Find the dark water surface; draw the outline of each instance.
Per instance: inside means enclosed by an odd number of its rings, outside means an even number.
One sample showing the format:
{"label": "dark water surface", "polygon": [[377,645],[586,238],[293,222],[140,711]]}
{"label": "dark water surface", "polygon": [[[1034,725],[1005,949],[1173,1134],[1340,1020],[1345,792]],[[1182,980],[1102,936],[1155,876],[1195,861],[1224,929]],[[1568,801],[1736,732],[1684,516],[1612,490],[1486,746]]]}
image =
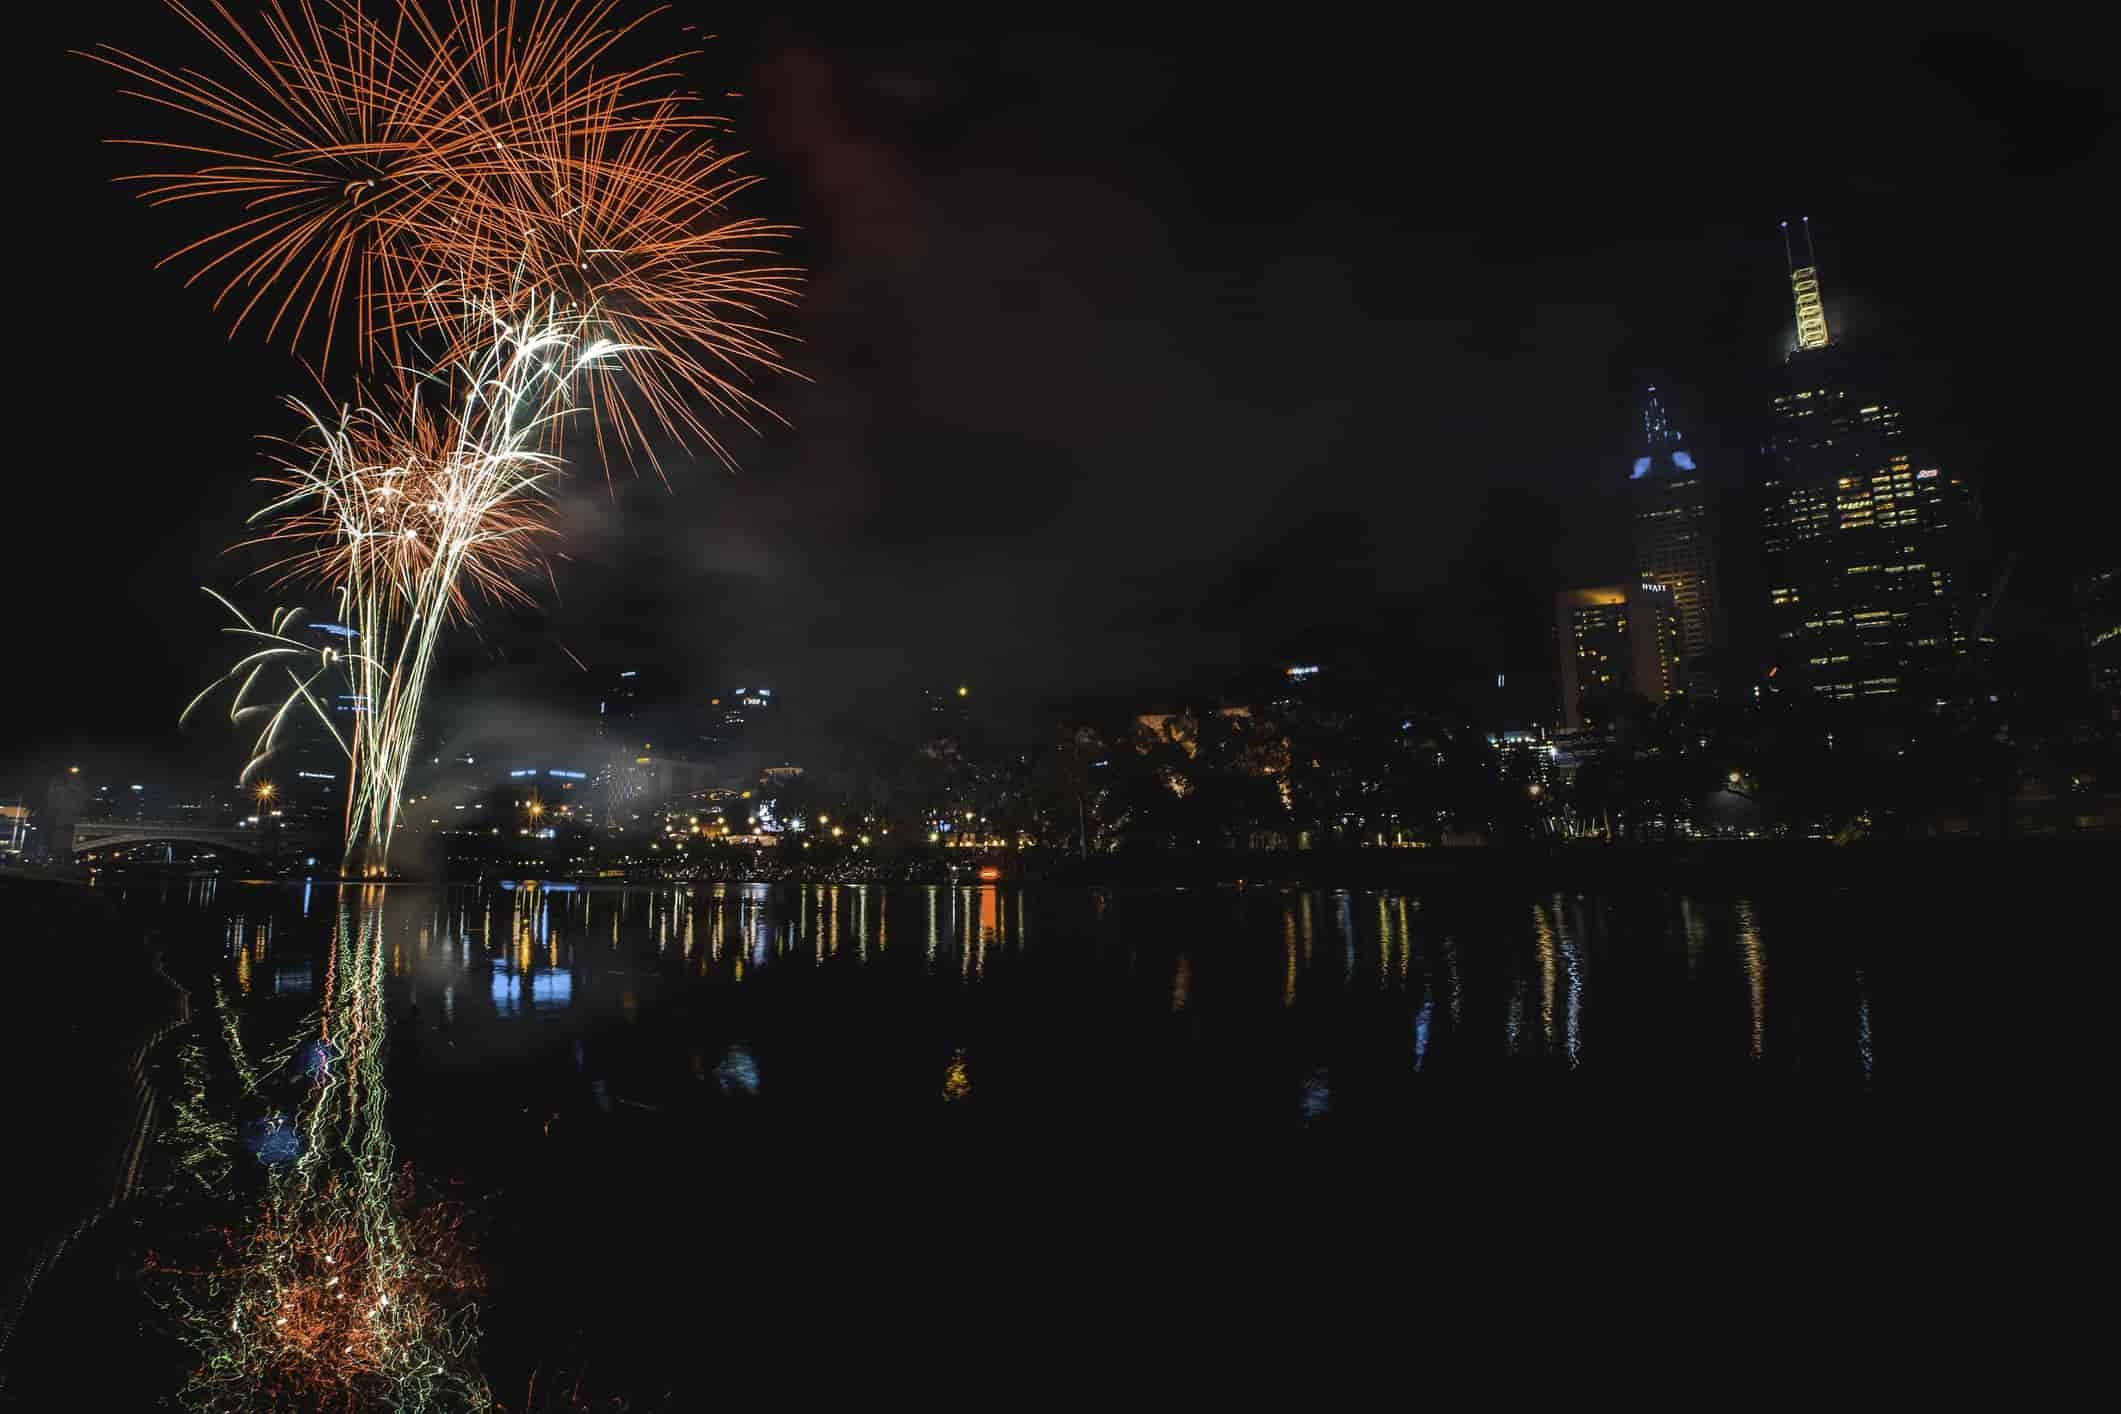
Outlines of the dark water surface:
{"label": "dark water surface", "polygon": [[[538,1368],[678,1407],[831,1373],[827,1334],[882,1326],[947,1344],[994,1320],[1051,1348],[1107,1353],[1144,1332],[1230,1341],[1252,1304],[1366,1303],[1371,1287],[1576,1300],[1668,1261],[1755,1292],[1787,1276],[1829,1304],[1892,1285],[1902,1296],[1991,1260],[1982,1204],[2021,1203],[2045,1140],[2084,1123],[2082,997],[2097,973],[2079,958],[2112,946],[2098,886],[2032,903],[1945,878],[1925,893],[1784,887],[1746,896],[1435,895],[1317,890],[1124,891],[785,885],[450,888],[195,883],[125,889],[121,906],[169,943],[169,967],[210,1017],[217,978],[256,1044],[301,1036],[335,977],[334,940],[381,926],[390,1127],[401,1159],[477,1202],[489,1275],[483,1361],[505,1399]],[[897,1336],[884,1347],[918,1367],[921,1337]]]}

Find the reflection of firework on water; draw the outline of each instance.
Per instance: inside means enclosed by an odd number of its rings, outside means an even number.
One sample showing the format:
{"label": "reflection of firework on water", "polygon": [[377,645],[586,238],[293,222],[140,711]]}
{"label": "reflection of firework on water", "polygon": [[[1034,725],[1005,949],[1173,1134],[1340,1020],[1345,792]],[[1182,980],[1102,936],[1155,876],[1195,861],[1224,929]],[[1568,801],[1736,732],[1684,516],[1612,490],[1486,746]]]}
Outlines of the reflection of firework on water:
{"label": "reflection of firework on water", "polygon": [[[203,1260],[181,1264],[158,1259],[149,1267],[150,1288],[162,1296],[202,1358],[185,1392],[187,1405],[204,1410],[355,1408],[485,1408],[474,1361],[475,1299],[482,1278],[463,1238],[461,1212],[448,1205],[424,1201],[407,1169],[373,1193],[354,1195],[347,1180],[330,1176],[296,1208],[270,1204],[240,1229],[222,1229]],[[377,1243],[374,1202],[385,1204],[391,1241]]]}
{"label": "reflection of firework on water", "polygon": [[[441,631],[486,600],[515,598],[540,565],[565,415],[586,410],[598,450],[652,456],[655,437],[722,452],[707,416],[754,421],[753,373],[779,368],[767,313],[793,299],[798,274],[767,259],[786,231],[728,210],[745,183],[713,140],[721,125],[677,87],[676,55],[640,68],[617,63],[613,45],[640,21],[621,21],[619,0],[449,1],[438,23],[409,0],[372,20],[355,0],[275,0],[248,30],[217,0],[209,17],[170,3],[212,51],[220,76],[101,48],[93,56],[130,76],[135,96],[200,126],[204,135],[146,143],[162,169],[138,175],[148,201],[220,211],[210,232],[170,255],[216,290],[215,303],[329,368],[334,348],[353,350],[371,385],[363,399],[320,410],[297,404],[309,427],[270,480],[275,496],[254,521],[280,587],[326,587],[335,595],[341,641],[312,644],[299,611],[253,620],[227,602],[243,652],[216,686],[232,688],[231,719],[258,727],[246,780],[297,720],[321,721],[350,758],[345,859],[384,869]],[[491,1399],[472,1359],[475,1280],[448,1209],[423,1203],[397,1167],[386,1129],[381,900],[363,897],[360,926],[344,904],[332,946],[308,1088],[268,1177],[261,1212],[205,1262],[159,1269],[173,1309],[202,1360],[186,1396],[196,1408],[486,1408]],[[290,1068],[288,1054],[251,1067],[231,1020],[225,1032],[247,1097]],[[355,708],[342,732],[320,699],[327,681]],[[226,1139],[202,1118],[193,1138]]]}
{"label": "reflection of firework on water", "polygon": [[[332,1061],[314,1070],[294,1122],[304,1141],[299,1156],[271,1170],[260,1211],[242,1225],[220,1232],[205,1255],[193,1261],[156,1260],[150,1267],[150,1282],[201,1359],[184,1394],[193,1408],[216,1410],[350,1408],[485,1409],[488,1397],[474,1360],[476,1295],[482,1281],[463,1238],[460,1209],[427,1200],[395,1158],[386,1125],[383,917],[379,896],[365,892],[359,904],[342,903],[316,1032]],[[289,1067],[302,1050],[288,1046],[279,1056],[278,1073]]]}
{"label": "reflection of firework on water", "polygon": [[208,1071],[204,1044],[196,1037],[186,1042],[179,1052],[181,1089],[174,1099],[171,1116],[157,1138],[172,1160],[172,1169],[178,1180],[172,1185],[178,1196],[220,1192],[229,1180],[236,1157],[237,1128],[213,1108],[208,1095]]}

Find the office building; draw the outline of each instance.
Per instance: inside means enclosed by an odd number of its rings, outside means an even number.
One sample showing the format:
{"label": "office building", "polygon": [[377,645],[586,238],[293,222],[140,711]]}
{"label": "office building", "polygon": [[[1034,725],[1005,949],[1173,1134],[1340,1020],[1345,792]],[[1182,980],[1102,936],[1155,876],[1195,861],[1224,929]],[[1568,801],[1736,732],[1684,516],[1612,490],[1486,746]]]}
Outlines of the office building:
{"label": "office building", "polygon": [[670,796],[705,788],[711,773],[701,760],[707,744],[703,711],[684,702],[670,674],[651,667],[631,667],[616,672],[603,687],[597,703],[597,755],[602,759],[590,782],[591,797],[603,802],[605,824],[621,828],[648,816]]}
{"label": "office building", "polygon": [[1797,321],[1797,345],[1785,359],[1773,401],[1763,486],[1762,531],[1777,671],[1793,689],[1829,699],[1935,703],[1949,693],[1978,619],[1978,602],[1970,580],[1982,543],[1974,488],[1938,462],[1911,432],[1886,370],[1872,353],[1834,341],[1827,323],[1807,226],[1801,233],[1803,256],[1791,251],[1791,281]]}
{"label": "office building", "polygon": [[1679,617],[1681,655],[1689,663],[1710,651],[1716,639],[1717,584],[1707,485],[1693,455],[1668,417],[1657,388],[1648,388],[1642,411],[1641,439],[1633,463],[1630,485],[1636,566],[1641,581],[1669,586]]}
{"label": "office building", "polygon": [[16,860],[26,857],[32,837],[32,814],[24,798],[18,796],[13,802],[0,802],[0,855]]}
{"label": "office building", "polygon": [[1505,784],[1526,791],[1543,792],[1553,789],[1559,782],[1556,741],[1544,727],[1534,726],[1491,732],[1486,739],[1494,752],[1499,775]]}
{"label": "office building", "polygon": [[1573,731],[1591,723],[1609,722],[1637,698],[1655,704],[1668,700],[1679,687],[1681,619],[1669,586],[1639,582],[1562,591],[1556,600],[1556,631],[1564,723]]}
{"label": "office building", "polygon": [[701,737],[708,754],[722,762],[779,749],[778,731],[783,719],[782,703],[770,686],[742,685],[710,698]]}

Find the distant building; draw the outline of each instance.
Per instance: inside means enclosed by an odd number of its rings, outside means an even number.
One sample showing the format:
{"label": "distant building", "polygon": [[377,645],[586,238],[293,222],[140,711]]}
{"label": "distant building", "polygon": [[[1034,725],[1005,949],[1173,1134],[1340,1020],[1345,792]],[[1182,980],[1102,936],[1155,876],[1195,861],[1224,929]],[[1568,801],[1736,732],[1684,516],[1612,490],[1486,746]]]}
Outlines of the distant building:
{"label": "distant building", "polygon": [[721,760],[757,750],[771,737],[781,721],[783,705],[771,687],[760,685],[737,686],[709,700],[702,737],[709,754]]}
{"label": "distant building", "polygon": [[1797,313],[1798,345],[1786,358],[1773,402],[1762,501],[1762,533],[1777,667],[1789,687],[1829,699],[1933,701],[1939,684],[1974,646],[1969,640],[1978,615],[1969,579],[1982,543],[1973,486],[1941,466],[1910,435],[1882,368],[1864,353],[1833,341],[1826,323],[1806,228],[1802,266],[1792,254],[1792,289]]}
{"label": "distant building", "polygon": [[1528,788],[1535,786],[1543,790],[1553,789],[1558,780],[1557,745],[1545,728],[1535,726],[1490,733],[1487,739],[1496,756],[1497,768],[1501,778],[1507,784]]}
{"label": "distant building", "polygon": [[1679,614],[1681,656],[1690,664],[1711,650],[1716,639],[1717,581],[1707,485],[1692,455],[1671,423],[1655,387],[1648,388],[1642,413],[1642,438],[1630,481],[1636,567],[1643,582],[1668,585]]}
{"label": "distant building", "polygon": [[0,854],[16,861],[27,856],[32,838],[32,814],[23,798],[18,797],[14,802],[0,803]]}
{"label": "distant building", "polygon": [[1564,723],[1571,729],[1581,729],[1588,721],[1608,720],[1611,713],[1633,697],[1663,703],[1677,690],[1680,665],[1680,619],[1675,599],[1668,586],[1652,583],[1631,583],[1562,591],[1556,599],[1556,631]]}
{"label": "distant building", "polygon": [[2076,600],[2085,649],[2090,692],[2108,721],[2121,721],[2121,568],[2107,568],[2079,576],[2076,587]]}
{"label": "distant building", "polygon": [[669,795],[700,789],[707,784],[707,768],[695,758],[704,755],[702,712],[684,702],[669,675],[651,667],[621,669],[608,680],[598,698],[596,735],[603,761],[590,786],[603,801],[607,826],[622,827],[660,805]]}

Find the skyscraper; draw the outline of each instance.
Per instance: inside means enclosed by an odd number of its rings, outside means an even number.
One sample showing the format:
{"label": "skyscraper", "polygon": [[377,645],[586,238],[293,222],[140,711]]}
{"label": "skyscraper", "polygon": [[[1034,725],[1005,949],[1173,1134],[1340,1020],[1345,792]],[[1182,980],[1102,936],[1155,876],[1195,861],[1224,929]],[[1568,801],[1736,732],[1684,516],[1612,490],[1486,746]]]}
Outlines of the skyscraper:
{"label": "skyscraper", "polygon": [[1637,696],[1656,704],[1666,701],[1678,686],[1681,629],[1678,608],[1669,586],[1643,582],[1562,591],[1556,599],[1556,633],[1565,725],[1573,730],[1583,727],[1588,720],[1610,720],[1612,713]]}
{"label": "skyscraper", "polygon": [[1648,388],[1642,412],[1642,439],[1631,477],[1636,565],[1641,581],[1668,585],[1679,615],[1681,657],[1690,662],[1709,651],[1715,642],[1716,583],[1707,486],[1681,436],[1671,424],[1656,387]]}
{"label": "skyscraper", "polygon": [[619,826],[655,804],[679,787],[696,785],[704,769],[692,758],[700,749],[700,711],[682,701],[670,673],[653,666],[621,670],[606,682],[598,698],[597,754],[602,760],[591,788],[604,799],[607,825]]}
{"label": "skyscraper", "polygon": [[764,750],[770,754],[784,749],[782,704],[770,686],[739,686],[711,699],[702,735],[706,753],[725,765]]}
{"label": "skyscraper", "polygon": [[1969,651],[1975,614],[1969,577],[1981,540],[1973,486],[1943,469],[1908,431],[1903,411],[1875,354],[1833,341],[1826,320],[1807,222],[1800,234],[1804,254],[1789,250],[1798,339],[1780,371],[1767,442],[1762,511],[1763,546],[1777,664],[1786,682],[1822,698],[1933,702],[1960,658]]}

